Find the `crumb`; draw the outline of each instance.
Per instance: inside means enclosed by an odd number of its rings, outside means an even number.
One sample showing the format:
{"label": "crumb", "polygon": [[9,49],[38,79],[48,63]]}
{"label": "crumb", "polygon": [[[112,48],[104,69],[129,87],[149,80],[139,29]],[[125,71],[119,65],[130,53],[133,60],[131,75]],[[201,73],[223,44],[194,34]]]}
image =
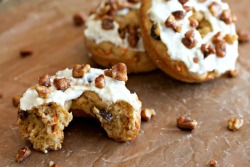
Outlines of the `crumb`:
{"label": "crumb", "polygon": [[18,107],[20,103],[21,96],[15,96],[12,98],[12,102],[14,107]]}
{"label": "crumb", "polygon": [[30,50],[22,49],[22,51],[21,49],[19,53],[21,57],[21,58],[25,58],[30,56],[34,53]]}
{"label": "crumb", "polygon": [[210,167],[216,167],[217,165],[217,161],[215,160],[211,160],[209,163]]}
{"label": "crumb", "polygon": [[78,12],[74,14],[73,19],[75,25],[77,26],[81,26],[85,24],[87,18],[85,14],[81,12]]}
{"label": "crumb", "polygon": [[150,121],[152,117],[156,115],[156,113],[154,109],[146,109],[148,108],[144,109],[141,111],[141,117],[143,121]]}
{"label": "crumb", "polygon": [[26,146],[21,148],[18,150],[18,152],[16,158],[16,162],[19,163],[23,161],[29,157],[31,153],[31,150]]}
{"label": "crumb", "polygon": [[191,131],[194,130],[197,125],[197,121],[192,119],[188,117],[185,117],[181,116],[183,117],[178,117],[177,120],[177,127],[181,129],[182,130],[187,130]]}
{"label": "crumb", "polygon": [[230,118],[228,121],[228,129],[232,131],[236,131],[240,129],[243,125],[244,121],[242,118]]}

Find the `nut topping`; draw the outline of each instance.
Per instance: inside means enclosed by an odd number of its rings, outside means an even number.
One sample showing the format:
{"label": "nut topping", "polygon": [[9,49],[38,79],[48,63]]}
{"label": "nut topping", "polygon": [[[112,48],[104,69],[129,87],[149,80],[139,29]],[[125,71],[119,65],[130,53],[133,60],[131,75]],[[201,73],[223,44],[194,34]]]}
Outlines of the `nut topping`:
{"label": "nut topping", "polygon": [[14,107],[18,107],[20,103],[21,96],[15,96],[12,98],[12,102]]}
{"label": "nut topping", "polygon": [[189,1],[187,0],[179,0],[179,2],[183,5]]}
{"label": "nut topping", "polygon": [[190,49],[194,48],[197,44],[197,39],[196,41],[194,37],[195,35],[194,30],[191,30],[185,33],[185,38],[182,39],[182,43],[188,48]]}
{"label": "nut topping", "polygon": [[223,11],[220,16],[220,19],[226,23],[226,24],[230,24],[237,21],[237,17],[229,10],[223,10]]}
{"label": "nut topping", "polygon": [[239,72],[236,68],[235,70],[231,71],[228,72],[228,76],[231,78],[233,78],[237,76]]}
{"label": "nut topping", "polygon": [[219,32],[216,34],[215,35],[212,40],[213,43],[215,44],[223,40],[223,37],[221,32]]}
{"label": "nut topping", "polygon": [[198,28],[199,24],[199,22],[195,19],[191,17],[189,18],[190,24],[190,26],[196,29]]}
{"label": "nut topping", "polygon": [[114,29],[114,26],[113,19],[112,19],[108,17],[104,17],[102,20],[102,28],[105,30],[110,30]]}
{"label": "nut topping", "polygon": [[208,7],[210,11],[213,16],[219,16],[220,15],[222,11],[222,7],[220,6],[221,5],[216,2],[212,2],[209,6],[210,7]]}
{"label": "nut topping", "polygon": [[152,117],[156,115],[156,113],[154,109],[147,109],[147,108],[141,111],[141,117],[143,121],[150,121]]}
{"label": "nut topping", "polygon": [[180,32],[181,30],[181,25],[177,26],[177,22],[174,16],[172,15],[171,14],[165,22],[165,26],[169,28],[171,28],[176,32]]}
{"label": "nut topping", "polygon": [[151,28],[151,36],[156,40],[160,40],[161,39],[160,36],[160,30],[158,25],[157,24],[153,24]]}
{"label": "nut topping", "polygon": [[61,90],[64,91],[70,87],[70,80],[65,78],[55,78],[54,80],[54,84],[57,89],[57,90]]}
{"label": "nut topping", "polygon": [[221,41],[217,43],[216,42],[215,50],[216,48],[216,53],[218,57],[222,58],[226,56],[226,45],[225,41]]}
{"label": "nut topping", "polygon": [[238,36],[236,35],[234,35],[226,34],[224,38],[224,39],[227,43],[231,45],[237,40],[238,40]]}
{"label": "nut topping", "polygon": [[98,88],[103,89],[101,88],[105,87],[105,83],[106,85],[104,75],[99,75],[95,80],[95,86]]}
{"label": "nut topping", "polygon": [[128,79],[127,74],[127,68],[125,64],[123,63],[117,63],[119,64],[114,65],[111,70],[106,70],[104,71],[105,75],[113,78],[120,81],[125,81],[125,83]]}
{"label": "nut topping", "polygon": [[85,73],[89,72],[91,67],[90,66],[89,64],[83,65],[78,64],[74,66],[72,72],[72,76],[75,78],[82,78],[83,77]]}
{"label": "nut topping", "polygon": [[240,43],[242,43],[249,42],[250,40],[250,35],[246,32],[244,32],[240,30],[237,31],[238,37],[238,39]]}
{"label": "nut topping", "polygon": [[48,87],[51,86],[50,79],[50,75],[46,74],[47,75],[44,75],[40,77],[39,76],[38,83],[40,86],[44,86]]}
{"label": "nut topping", "polygon": [[128,29],[129,33],[128,40],[130,46],[134,48],[136,47],[139,40],[139,38],[138,27],[134,25],[129,25]]}
{"label": "nut topping", "polygon": [[202,53],[204,54],[204,58],[208,57],[210,54],[215,54],[215,50],[214,46],[210,45],[212,44],[205,43],[207,44],[202,44],[201,49]]}
{"label": "nut topping", "polygon": [[175,18],[176,20],[180,20],[184,18],[186,16],[186,12],[182,11],[174,11],[176,12],[172,12],[172,14]]}
{"label": "nut topping", "polygon": [[31,153],[31,150],[26,146],[24,147],[19,149],[16,157],[16,162],[19,163],[23,161],[29,157]]}
{"label": "nut topping", "polygon": [[39,96],[39,97],[43,98],[47,98],[47,95],[52,91],[50,89],[44,86],[36,86],[35,89],[37,92]]}
{"label": "nut topping", "polygon": [[194,130],[197,125],[197,121],[195,120],[190,119],[192,118],[184,117],[183,116],[178,118],[177,119],[177,127],[181,129],[182,130],[186,130],[190,131]]}
{"label": "nut topping", "polygon": [[242,118],[230,118],[228,121],[228,129],[232,131],[236,131],[240,129],[243,125],[244,121]]}

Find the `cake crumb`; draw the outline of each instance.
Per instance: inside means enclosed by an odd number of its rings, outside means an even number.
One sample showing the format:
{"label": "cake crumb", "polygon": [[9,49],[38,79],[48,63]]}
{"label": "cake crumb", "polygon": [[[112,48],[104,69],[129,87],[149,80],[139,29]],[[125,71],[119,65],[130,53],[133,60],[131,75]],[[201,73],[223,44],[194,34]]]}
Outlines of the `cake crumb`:
{"label": "cake crumb", "polygon": [[212,159],[209,163],[210,167],[216,167],[217,165],[217,161],[213,159],[213,161]]}

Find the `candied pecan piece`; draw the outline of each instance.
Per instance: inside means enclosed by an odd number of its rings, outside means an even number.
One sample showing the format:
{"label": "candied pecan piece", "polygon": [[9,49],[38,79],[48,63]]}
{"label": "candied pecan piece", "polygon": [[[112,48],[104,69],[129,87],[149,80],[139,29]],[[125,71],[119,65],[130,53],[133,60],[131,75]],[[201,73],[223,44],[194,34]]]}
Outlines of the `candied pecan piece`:
{"label": "candied pecan piece", "polygon": [[51,90],[48,88],[44,86],[36,86],[35,89],[37,92],[39,96],[39,97],[43,98],[47,98],[48,94],[51,93]]}
{"label": "candied pecan piece", "polygon": [[240,43],[242,43],[249,42],[250,40],[250,35],[248,33],[241,30],[239,30],[237,31],[238,37],[238,39]]}
{"label": "candied pecan piece", "polygon": [[165,26],[169,28],[171,28],[176,32],[180,32],[181,30],[181,25],[177,25],[177,23],[175,17],[172,15],[170,15],[165,22]]}
{"label": "candied pecan piece", "polygon": [[222,58],[226,56],[226,45],[225,41],[221,41],[217,43],[216,42],[215,50],[216,48],[216,53],[218,57]]}
{"label": "candied pecan piece", "polygon": [[204,54],[204,58],[208,57],[210,54],[215,54],[215,49],[213,45],[206,43],[207,44],[202,44],[201,49],[202,53]]}
{"label": "candied pecan piece", "polygon": [[213,43],[215,44],[223,40],[223,37],[221,32],[219,32],[216,34],[215,35],[212,40]]}
{"label": "candied pecan piece", "polygon": [[161,39],[160,36],[160,30],[158,25],[157,24],[153,24],[151,28],[151,36],[156,40],[160,40]]}
{"label": "candied pecan piece", "polygon": [[85,24],[87,18],[85,14],[81,12],[78,12],[74,14],[73,17],[74,24],[77,26],[81,26],[81,25]]}
{"label": "candied pecan piece", "polygon": [[230,118],[228,121],[228,129],[232,131],[236,131],[240,129],[243,125],[244,121],[242,118]]}
{"label": "candied pecan piece", "polygon": [[76,64],[73,68],[72,72],[72,76],[75,78],[82,78],[83,77],[85,73],[89,72],[91,68],[89,64],[84,65]]}
{"label": "candied pecan piece", "polygon": [[120,23],[119,26],[118,32],[121,38],[124,39],[125,39],[126,35],[127,27],[125,24]]}
{"label": "candied pecan piece", "polygon": [[199,24],[199,22],[195,19],[191,17],[189,18],[190,24],[190,26],[196,29],[198,28]]}
{"label": "candied pecan piece", "polygon": [[178,117],[177,120],[177,127],[181,129],[182,130],[187,130],[191,131],[194,130],[197,125],[197,121],[192,119],[188,117],[185,117],[181,116],[183,117]]}
{"label": "candied pecan piece", "polygon": [[19,149],[17,154],[16,157],[16,162],[19,163],[23,161],[29,157],[31,153],[31,150],[26,146],[24,147]]}
{"label": "candied pecan piece", "polygon": [[237,69],[233,70],[228,72],[228,76],[231,78],[233,78],[237,76],[239,72]]}
{"label": "candied pecan piece", "polygon": [[102,28],[105,30],[110,30],[114,29],[114,24],[113,19],[112,19],[108,17],[104,17],[102,20]]}
{"label": "candied pecan piece", "polygon": [[14,107],[18,107],[20,103],[21,96],[15,96],[12,98],[12,102]]}
{"label": "candied pecan piece", "polygon": [[95,80],[95,85],[96,87],[101,89],[101,88],[105,87],[105,83],[106,85],[105,80],[105,79],[104,75],[99,75]]}
{"label": "candied pecan piece", "polygon": [[128,79],[127,74],[127,68],[125,64],[123,63],[117,63],[119,64],[114,65],[111,70],[106,70],[104,71],[105,75],[113,78],[120,81],[125,81],[125,83]]}
{"label": "candied pecan piece", "polygon": [[150,121],[152,117],[156,115],[156,113],[154,109],[149,109],[147,108],[141,111],[141,117],[143,121]]}
{"label": "candied pecan piece", "polygon": [[133,48],[135,48],[137,46],[139,39],[139,34],[137,33],[133,33],[135,34],[129,34],[128,39],[129,45]]}
{"label": "candied pecan piece", "polygon": [[180,20],[184,18],[186,16],[186,12],[179,10],[181,11],[178,11],[172,12],[173,17],[174,16],[176,20]]}
{"label": "candied pecan piece", "polygon": [[234,35],[226,34],[224,38],[224,39],[227,43],[231,45],[237,40],[238,40],[238,36],[236,35]]}
{"label": "candied pecan piece", "polygon": [[226,24],[230,24],[237,21],[237,17],[229,10],[223,10],[220,16],[220,19],[226,23]]}
{"label": "candied pecan piece", "polygon": [[50,75],[46,74],[38,78],[38,83],[40,86],[44,86],[48,87],[51,86],[50,77]]}
{"label": "candied pecan piece", "polygon": [[65,78],[55,78],[54,80],[54,84],[57,89],[57,90],[61,90],[64,91],[70,87],[71,85],[70,84],[70,80]]}
{"label": "candied pecan piece", "polygon": [[208,7],[210,11],[213,16],[219,16],[221,14],[222,10],[222,8],[220,4],[216,2],[212,2],[209,6],[210,7]]}
{"label": "candied pecan piece", "polygon": [[197,39],[196,41],[194,37],[195,35],[194,30],[190,30],[185,33],[185,38],[182,39],[182,43],[188,48],[190,49],[194,48],[197,44]]}
{"label": "candied pecan piece", "polygon": [[189,1],[187,0],[179,0],[179,2],[183,5]]}
{"label": "candied pecan piece", "polygon": [[183,9],[187,12],[191,11],[193,9],[189,6],[183,6]]}

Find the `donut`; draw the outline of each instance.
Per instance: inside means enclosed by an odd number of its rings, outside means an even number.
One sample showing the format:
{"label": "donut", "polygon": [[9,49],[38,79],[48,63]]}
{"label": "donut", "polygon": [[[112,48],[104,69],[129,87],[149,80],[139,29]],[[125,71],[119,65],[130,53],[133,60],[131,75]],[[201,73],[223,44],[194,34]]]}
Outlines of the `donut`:
{"label": "donut", "polygon": [[152,61],[148,57],[145,51],[141,37],[140,31],[139,16],[139,8],[141,4],[139,0],[103,0],[99,6],[94,10],[88,18],[85,25],[84,34],[86,48],[88,49],[90,57],[98,64],[104,67],[109,68],[114,65],[121,62],[126,64],[129,73],[133,73],[146,72],[156,69],[156,67]]}
{"label": "donut", "polygon": [[131,92],[126,88],[125,83],[127,80],[127,73],[126,64],[120,63],[113,66],[112,69],[103,70],[89,67],[91,65],[76,65],[71,69],[66,69],[62,71],[58,71],[54,76],[47,75],[41,76],[38,80],[38,84],[28,89],[23,95],[20,101],[18,112],[18,125],[23,139],[30,141],[35,149],[46,153],[49,150],[56,150],[61,149],[64,137],[64,129],[69,125],[73,118],[72,111],[76,111],[84,113],[87,116],[98,120],[103,128],[111,139],[120,142],[124,142],[132,140],[136,137],[139,131],[141,122],[141,103],[136,94]]}
{"label": "donut", "polygon": [[157,66],[167,74],[176,79],[181,81],[193,83],[196,82],[203,82],[217,78],[228,72],[235,71],[237,59],[238,59],[238,43],[235,23],[237,19],[226,2],[219,0],[146,0],[142,2],[140,11],[142,36],[145,48],[148,54]]}

